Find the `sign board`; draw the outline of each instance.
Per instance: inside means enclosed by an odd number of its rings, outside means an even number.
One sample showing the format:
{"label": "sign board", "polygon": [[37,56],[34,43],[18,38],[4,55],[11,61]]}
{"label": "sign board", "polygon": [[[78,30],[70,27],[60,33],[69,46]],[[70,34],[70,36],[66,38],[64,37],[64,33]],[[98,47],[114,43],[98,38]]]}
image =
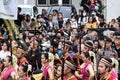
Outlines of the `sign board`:
{"label": "sign board", "polygon": [[16,20],[17,18],[17,0],[0,0],[0,18],[12,20]]}

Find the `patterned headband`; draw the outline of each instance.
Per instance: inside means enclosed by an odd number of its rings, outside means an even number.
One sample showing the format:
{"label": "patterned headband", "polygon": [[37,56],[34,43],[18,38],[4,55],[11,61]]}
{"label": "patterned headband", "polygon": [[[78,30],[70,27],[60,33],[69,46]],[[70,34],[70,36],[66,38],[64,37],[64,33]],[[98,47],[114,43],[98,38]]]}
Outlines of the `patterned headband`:
{"label": "patterned headband", "polygon": [[109,67],[111,67],[112,64],[108,61],[106,59],[102,58],[100,61],[100,63],[102,63]]}

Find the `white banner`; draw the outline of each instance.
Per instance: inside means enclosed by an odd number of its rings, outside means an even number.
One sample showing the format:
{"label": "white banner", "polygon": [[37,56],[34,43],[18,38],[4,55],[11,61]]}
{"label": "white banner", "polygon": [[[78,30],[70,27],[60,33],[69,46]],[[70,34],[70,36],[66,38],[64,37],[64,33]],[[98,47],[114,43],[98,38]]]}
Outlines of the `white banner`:
{"label": "white banner", "polygon": [[17,0],[0,0],[0,18],[12,20],[16,20],[17,18]]}

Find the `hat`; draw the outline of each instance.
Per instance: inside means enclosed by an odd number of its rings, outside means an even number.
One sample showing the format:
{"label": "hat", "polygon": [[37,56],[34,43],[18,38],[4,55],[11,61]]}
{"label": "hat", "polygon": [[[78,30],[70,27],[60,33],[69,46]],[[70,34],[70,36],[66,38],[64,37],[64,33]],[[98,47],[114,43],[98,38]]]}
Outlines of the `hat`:
{"label": "hat", "polygon": [[41,22],[45,22],[46,21],[42,18],[38,20]]}
{"label": "hat", "polygon": [[72,61],[70,57],[67,57],[65,61],[66,66],[73,70],[76,70],[76,64]]}
{"label": "hat", "polygon": [[93,48],[93,43],[90,39],[89,41],[87,41],[83,44],[88,47]]}

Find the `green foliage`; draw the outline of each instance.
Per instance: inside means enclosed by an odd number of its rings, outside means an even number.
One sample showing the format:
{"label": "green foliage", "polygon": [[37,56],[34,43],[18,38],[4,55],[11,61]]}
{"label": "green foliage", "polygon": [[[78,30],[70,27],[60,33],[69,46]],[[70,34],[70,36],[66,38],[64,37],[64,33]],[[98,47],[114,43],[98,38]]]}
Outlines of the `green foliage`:
{"label": "green foliage", "polygon": [[101,12],[107,7],[103,5],[99,5],[98,13],[99,12]]}

